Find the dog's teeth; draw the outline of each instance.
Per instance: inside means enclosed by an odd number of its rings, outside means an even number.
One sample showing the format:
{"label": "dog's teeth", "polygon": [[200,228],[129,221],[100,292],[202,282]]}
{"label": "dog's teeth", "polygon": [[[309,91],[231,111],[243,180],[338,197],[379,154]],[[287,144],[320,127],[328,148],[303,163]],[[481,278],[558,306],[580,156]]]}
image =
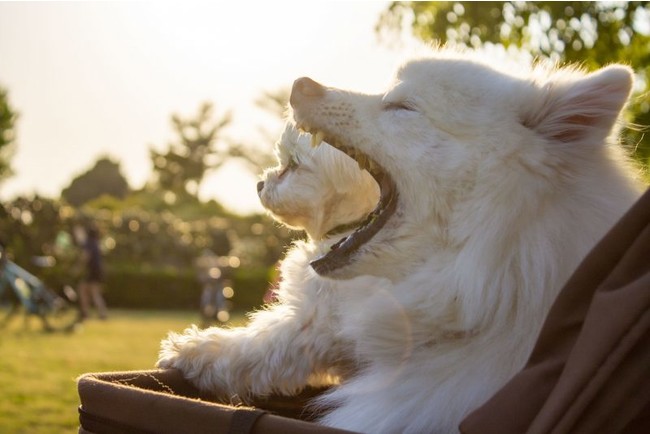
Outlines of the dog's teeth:
{"label": "dog's teeth", "polygon": [[324,137],[324,133],[319,131],[315,134],[312,135],[311,140],[311,145],[312,147],[316,147],[322,142]]}

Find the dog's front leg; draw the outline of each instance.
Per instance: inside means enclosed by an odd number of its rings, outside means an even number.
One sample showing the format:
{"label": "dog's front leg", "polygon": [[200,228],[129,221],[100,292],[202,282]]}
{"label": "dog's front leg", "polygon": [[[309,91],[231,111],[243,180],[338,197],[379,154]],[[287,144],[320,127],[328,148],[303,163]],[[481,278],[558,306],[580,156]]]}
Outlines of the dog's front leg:
{"label": "dog's front leg", "polygon": [[186,329],[183,334],[171,333],[162,343],[157,366],[163,368],[175,368],[181,370],[184,376],[203,390],[211,391],[224,400],[236,395],[245,400],[252,395],[260,396],[276,392],[284,394],[294,394],[306,385],[311,377],[327,369],[327,358],[335,354],[335,344],[326,330],[318,330],[318,316],[316,312],[300,315],[286,306],[281,305],[269,310],[256,313],[247,327],[228,329],[215,327],[203,330],[194,327]]}

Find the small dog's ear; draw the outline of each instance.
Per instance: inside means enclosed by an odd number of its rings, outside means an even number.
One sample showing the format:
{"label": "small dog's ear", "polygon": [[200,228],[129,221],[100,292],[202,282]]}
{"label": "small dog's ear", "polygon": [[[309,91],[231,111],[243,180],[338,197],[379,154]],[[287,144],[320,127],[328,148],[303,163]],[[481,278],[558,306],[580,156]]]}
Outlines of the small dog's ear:
{"label": "small dog's ear", "polygon": [[567,143],[580,142],[590,138],[600,144],[610,133],[630,94],[633,81],[633,73],[630,68],[620,65],[612,65],[579,79],[564,76],[559,74],[546,83],[538,96],[537,101],[523,108],[522,124],[550,140]]}

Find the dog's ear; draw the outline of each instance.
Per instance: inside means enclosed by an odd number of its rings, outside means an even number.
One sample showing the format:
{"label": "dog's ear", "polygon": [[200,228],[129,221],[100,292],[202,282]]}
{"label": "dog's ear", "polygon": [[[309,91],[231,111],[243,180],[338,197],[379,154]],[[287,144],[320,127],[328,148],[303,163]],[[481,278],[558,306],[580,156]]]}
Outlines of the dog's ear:
{"label": "dog's ear", "polygon": [[630,94],[633,81],[633,73],[630,68],[620,65],[613,65],[578,79],[557,73],[541,90],[542,94],[538,96],[537,101],[523,108],[522,124],[548,139],[566,143],[593,140],[601,143],[610,133]]}

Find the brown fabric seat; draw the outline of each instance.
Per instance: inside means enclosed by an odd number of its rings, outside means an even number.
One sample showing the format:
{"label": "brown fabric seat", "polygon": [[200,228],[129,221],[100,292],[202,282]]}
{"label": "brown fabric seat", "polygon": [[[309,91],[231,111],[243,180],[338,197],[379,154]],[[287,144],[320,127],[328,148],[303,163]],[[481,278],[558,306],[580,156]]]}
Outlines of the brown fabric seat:
{"label": "brown fabric seat", "polygon": [[578,268],[561,292],[548,315],[536,345],[526,367],[492,398],[463,421],[459,429],[466,434],[511,434],[650,433],[650,189],[592,251]]}
{"label": "brown fabric seat", "polygon": [[165,434],[191,433],[196,434],[226,434],[263,433],[274,434],[297,433],[322,434],[345,434],[350,432],[321,426],[299,419],[314,416],[304,411],[306,401],[320,391],[311,389],[296,397],[272,397],[256,401],[253,408],[216,403],[210,395],[203,394],[185,380],[178,370],[153,370],[91,374],[85,374],[78,379],[78,391],[81,403],[79,408],[80,420],[79,434],[142,434],[146,433]]}

